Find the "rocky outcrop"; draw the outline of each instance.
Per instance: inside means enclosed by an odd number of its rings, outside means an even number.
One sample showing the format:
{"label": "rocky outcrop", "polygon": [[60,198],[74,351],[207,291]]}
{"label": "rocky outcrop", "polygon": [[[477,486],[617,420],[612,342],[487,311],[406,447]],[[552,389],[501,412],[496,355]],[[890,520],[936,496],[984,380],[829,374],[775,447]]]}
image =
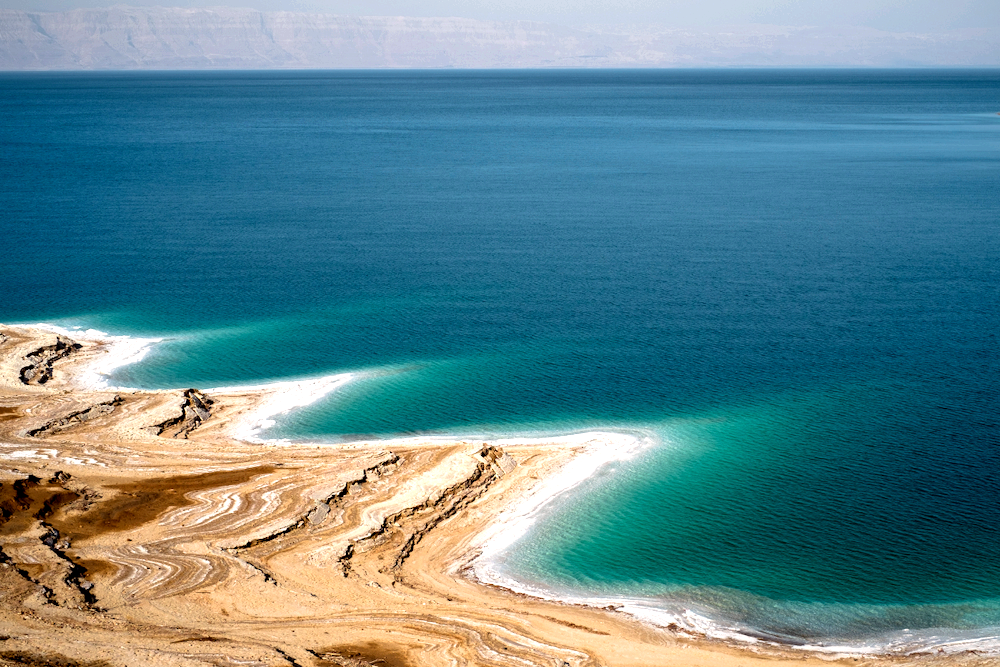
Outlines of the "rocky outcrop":
{"label": "rocky outcrop", "polygon": [[[407,510],[392,517],[385,523],[403,532],[406,536],[390,567],[391,571],[399,569],[423,537],[443,521],[453,516],[482,495],[497,476],[489,469],[484,466],[478,466],[474,474],[464,481],[447,489],[437,498],[430,499],[421,505]],[[408,531],[405,526],[410,526]]]}
{"label": "rocky outcrop", "polygon": [[55,362],[68,356],[82,347],[79,343],[57,336],[56,343],[41,347],[27,355],[25,359],[30,363],[21,369],[19,376],[22,383],[26,385],[43,385],[52,379],[53,367]]}
{"label": "rocky outcrop", "polygon": [[516,461],[499,447],[491,446],[485,443],[477,456],[483,459],[491,468],[497,477],[501,477],[512,472],[516,467]]}
{"label": "rocky outcrop", "polygon": [[63,417],[47,422],[40,427],[28,431],[27,436],[36,437],[54,434],[83,423],[97,417],[109,415],[124,402],[120,395],[115,395],[111,400],[99,403],[83,410],[73,412]]}
{"label": "rocky outcrop", "polygon": [[329,515],[332,509],[344,503],[345,499],[353,494],[357,494],[364,485],[389,473],[397,466],[400,460],[397,455],[390,453],[388,457],[375,465],[361,471],[360,476],[345,483],[342,488],[325,498],[316,502],[316,505],[296,521],[266,536],[254,539],[244,544],[228,549],[235,554],[273,541],[309,524],[313,526],[321,524]]}
{"label": "rocky outcrop", "polygon": [[[350,574],[352,558],[359,554],[368,552],[384,546],[394,552],[387,567],[382,568],[384,572],[392,572],[400,568],[424,536],[445,520],[455,515],[483,494],[499,476],[490,464],[481,461],[467,478],[431,496],[421,503],[387,516],[379,527],[364,537],[353,542],[340,560],[345,576]],[[490,448],[498,460],[506,454],[498,448]]]}
{"label": "rocky outcrop", "polygon": [[181,413],[178,417],[172,418],[150,427],[150,431],[156,435],[165,437],[187,439],[189,434],[211,416],[211,407],[214,402],[197,389],[191,388],[183,392],[184,401],[181,407]]}

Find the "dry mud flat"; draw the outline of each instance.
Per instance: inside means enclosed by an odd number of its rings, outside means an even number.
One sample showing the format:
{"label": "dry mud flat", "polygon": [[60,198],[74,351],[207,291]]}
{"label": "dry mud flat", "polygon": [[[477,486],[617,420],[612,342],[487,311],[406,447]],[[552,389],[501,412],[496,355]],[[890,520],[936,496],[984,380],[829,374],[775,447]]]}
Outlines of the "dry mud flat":
{"label": "dry mud flat", "polygon": [[231,435],[276,389],[144,391],[87,389],[74,381],[108,354],[107,344],[28,327],[0,327],[0,665],[217,665],[379,666],[488,665],[575,667],[606,665],[687,665],[745,667],[787,661],[803,664],[997,664],[997,660],[976,655],[824,658],[765,647],[736,647],[642,624],[620,612],[543,601],[475,582],[469,566],[493,521],[571,461],[587,443],[582,440],[504,444],[411,439],[330,446],[242,442]]}

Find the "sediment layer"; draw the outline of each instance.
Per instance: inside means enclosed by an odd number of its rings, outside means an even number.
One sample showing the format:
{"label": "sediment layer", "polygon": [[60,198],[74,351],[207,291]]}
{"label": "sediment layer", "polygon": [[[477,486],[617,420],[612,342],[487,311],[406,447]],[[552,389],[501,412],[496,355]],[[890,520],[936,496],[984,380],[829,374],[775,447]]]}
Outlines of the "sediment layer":
{"label": "sediment layer", "polygon": [[[733,647],[681,632],[645,625],[612,609],[595,609],[533,599],[467,577],[480,537],[501,512],[530,493],[581,451],[585,441],[527,441],[511,444],[413,439],[336,445],[243,442],[229,434],[271,396],[267,388],[238,392],[90,390],[73,386],[73,377],[102,354],[99,341],[72,341],[34,328],[2,327],[0,339],[0,665],[270,665],[327,666],[542,665],[559,667],[665,665],[758,666],[786,660],[813,666],[831,662],[767,647]],[[891,660],[895,664],[989,664],[990,658],[913,656]],[[884,658],[842,658],[844,665],[882,663]]]}

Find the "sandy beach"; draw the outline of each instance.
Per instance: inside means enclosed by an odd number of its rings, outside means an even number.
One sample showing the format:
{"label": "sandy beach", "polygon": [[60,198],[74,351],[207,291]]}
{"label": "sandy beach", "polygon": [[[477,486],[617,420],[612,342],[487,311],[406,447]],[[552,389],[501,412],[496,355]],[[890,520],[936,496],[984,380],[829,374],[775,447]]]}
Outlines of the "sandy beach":
{"label": "sandy beach", "polygon": [[138,391],[112,388],[105,377],[116,367],[139,359],[153,341],[34,327],[0,327],[0,665],[259,665],[416,667],[426,665],[675,666],[748,667],[784,662],[806,665],[988,665],[997,659],[973,654],[880,656],[819,654],[767,644],[725,643],[673,625],[644,622],[623,610],[546,600],[505,588],[486,558],[525,530],[538,507],[612,458],[632,455],[644,445],[634,434],[588,433],[556,438],[494,441],[412,438],[325,445],[256,439],[274,416],[317,399],[352,379],[349,374],[251,387]]}

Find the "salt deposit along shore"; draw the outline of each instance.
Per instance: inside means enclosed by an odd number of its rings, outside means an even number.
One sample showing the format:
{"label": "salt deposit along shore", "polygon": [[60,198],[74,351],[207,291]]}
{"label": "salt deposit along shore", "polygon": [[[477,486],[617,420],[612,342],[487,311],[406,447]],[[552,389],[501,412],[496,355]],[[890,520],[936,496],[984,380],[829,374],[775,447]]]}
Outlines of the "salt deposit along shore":
{"label": "salt deposit along shore", "polygon": [[526,527],[539,506],[610,459],[628,455],[643,444],[635,436],[611,433],[497,441],[415,438],[330,445],[253,439],[272,416],[305,404],[353,379],[349,374],[255,387],[145,391],[112,388],[102,379],[115,364],[140,357],[148,342],[35,327],[0,327],[0,665],[260,665],[416,667],[426,665],[674,666],[749,667],[789,661],[799,664],[988,665],[996,659],[972,654],[891,656],[813,655],[765,644],[732,645],[674,627],[645,623],[617,609],[562,603],[517,593],[490,576],[489,556]]}

